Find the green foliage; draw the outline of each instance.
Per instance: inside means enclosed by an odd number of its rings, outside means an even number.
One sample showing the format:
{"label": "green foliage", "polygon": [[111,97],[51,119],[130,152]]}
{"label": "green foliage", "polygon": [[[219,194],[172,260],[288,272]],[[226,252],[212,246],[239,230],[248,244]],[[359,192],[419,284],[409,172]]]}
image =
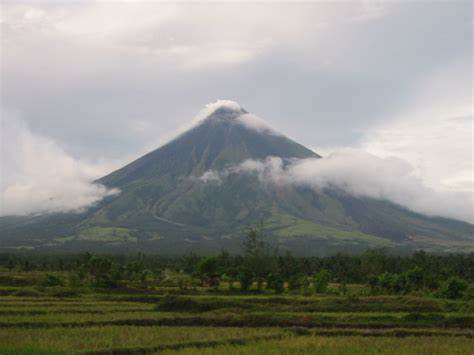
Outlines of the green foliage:
{"label": "green foliage", "polygon": [[467,290],[468,286],[466,282],[463,280],[457,277],[450,277],[445,283],[441,291],[441,294],[445,297],[449,299],[458,299],[462,297],[463,296],[463,292]]}
{"label": "green foliage", "polygon": [[45,278],[42,283],[42,285],[48,287],[63,286],[64,284],[64,283],[63,279],[55,275],[51,274],[46,274]]}
{"label": "green foliage", "polygon": [[103,288],[113,288],[118,286],[118,282],[122,276],[120,267],[108,258],[96,256],[89,256],[86,260],[84,267],[86,271],[90,274],[92,279],[91,281],[93,286]]}
{"label": "green foliage", "polygon": [[330,280],[330,275],[328,271],[324,269],[321,269],[314,277],[314,289],[316,293],[323,293],[327,292],[327,290]]}
{"label": "green foliage", "polygon": [[240,289],[243,291],[248,291],[252,285],[252,284],[254,280],[254,275],[252,271],[253,270],[243,267],[240,271],[237,276],[237,279],[240,285]]}
{"label": "green foliage", "polygon": [[310,279],[307,277],[305,276],[301,278],[301,293],[304,295],[310,295],[311,293],[311,287],[310,289],[311,284]]}
{"label": "green foliage", "polygon": [[288,290],[291,291],[300,291],[302,286],[302,276],[297,274],[298,275],[293,275],[289,278],[288,283]]}
{"label": "green foliage", "polygon": [[274,252],[264,241],[263,227],[261,226],[258,228],[251,228],[248,232],[242,244],[243,260],[242,266],[241,266],[243,274],[251,274],[253,280],[257,281],[257,288],[260,290],[269,274],[275,271],[276,266]]}
{"label": "green foliage", "polygon": [[269,273],[267,280],[267,288],[270,289],[274,290],[276,294],[280,294],[284,292],[284,280],[282,276],[278,274]]}
{"label": "green foliage", "polygon": [[421,267],[415,266],[415,267],[411,269],[406,272],[407,283],[408,283],[410,288],[414,290],[419,290],[423,288],[424,284],[423,270]]}
{"label": "green foliage", "polygon": [[339,294],[344,295],[342,296],[346,296],[348,291],[347,284],[345,281],[343,281],[339,283],[338,290]]}
{"label": "green foliage", "polygon": [[196,274],[201,281],[202,286],[218,287],[220,281],[219,278],[220,277],[219,272],[219,266],[217,258],[213,257],[205,257],[200,260],[196,266]]}
{"label": "green foliage", "polygon": [[387,293],[392,293],[397,294],[402,293],[406,293],[410,290],[410,286],[408,282],[407,277],[405,273],[399,274],[394,274],[385,272],[378,277],[378,285],[381,289],[383,291]]}
{"label": "green foliage", "polygon": [[[85,288],[90,286],[98,288],[143,289],[152,291],[160,287],[174,288],[172,292],[193,293],[199,288],[212,288],[212,292],[230,291],[235,292],[240,288],[243,292],[251,290],[255,284],[262,294],[264,286],[276,293],[283,293],[287,284],[289,292],[309,295],[308,280],[316,293],[352,293],[354,284],[360,284],[360,295],[375,295],[391,294],[395,295],[416,294],[436,295],[440,297],[458,297],[473,298],[472,285],[469,290],[459,290],[459,284],[449,278],[459,279],[461,283],[474,284],[474,255],[436,255],[421,253],[403,257],[391,255],[382,250],[371,251],[357,256],[339,254],[329,257],[295,257],[290,254],[280,255],[265,244],[263,233],[258,228],[250,231],[243,255],[232,255],[223,250],[215,256],[201,257],[192,254],[182,258],[139,254],[130,256],[81,254],[77,255],[18,255],[0,254],[0,267],[10,271],[9,275],[0,275],[0,286],[34,286]],[[339,284],[338,288],[328,290],[329,280]],[[34,275],[39,272],[41,277],[25,277],[25,275]]]}

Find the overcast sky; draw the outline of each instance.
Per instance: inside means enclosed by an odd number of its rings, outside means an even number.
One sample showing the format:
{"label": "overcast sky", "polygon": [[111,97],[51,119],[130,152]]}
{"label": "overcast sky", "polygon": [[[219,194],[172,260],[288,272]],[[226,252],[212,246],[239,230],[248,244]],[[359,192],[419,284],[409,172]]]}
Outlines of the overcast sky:
{"label": "overcast sky", "polygon": [[[3,192],[15,184],[28,197],[29,188],[60,174],[83,181],[99,176],[157,146],[193,118],[205,104],[220,99],[235,100],[249,111],[263,118],[277,130],[324,155],[347,147],[361,149],[382,158],[393,156],[404,159],[415,168],[415,173],[430,188],[470,193],[474,190],[473,165],[472,59],[473,6],[471,1],[389,1],[290,3],[179,4],[142,2],[3,1],[1,7],[1,55],[2,179],[0,183]],[[65,159],[69,164],[57,164]]]}

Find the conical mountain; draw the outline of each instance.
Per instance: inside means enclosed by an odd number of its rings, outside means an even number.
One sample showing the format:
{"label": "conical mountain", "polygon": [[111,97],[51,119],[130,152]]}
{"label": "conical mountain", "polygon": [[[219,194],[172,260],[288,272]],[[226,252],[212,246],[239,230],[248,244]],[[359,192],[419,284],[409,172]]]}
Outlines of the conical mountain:
{"label": "conical mountain", "polygon": [[[355,197],[338,190],[327,189],[318,191],[286,184],[278,185],[265,183],[254,174],[226,173],[245,161],[278,157],[286,161],[308,158],[321,158],[317,154],[270,128],[260,119],[250,114],[234,102],[220,101],[206,107],[191,128],[168,143],[97,181],[107,187],[119,189],[121,193],[108,197],[96,206],[81,214],[62,214],[25,220],[20,218],[0,223],[3,242],[13,247],[19,243],[37,248],[69,250],[133,251],[138,250],[163,253],[202,252],[216,252],[223,248],[238,252],[246,228],[257,223],[263,223],[269,240],[285,250],[308,255],[326,254],[339,251],[356,252],[373,247],[391,248],[400,251],[409,251],[419,248],[437,251],[466,251],[474,249],[474,225],[457,221],[423,216],[386,201]],[[208,183],[205,177],[214,181]]]}
{"label": "conical mountain", "polygon": [[137,180],[151,180],[164,176],[172,178],[193,175],[198,176],[211,169],[221,169],[230,164],[236,164],[248,159],[263,159],[269,156],[276,156],[284,158],[298,158],[319,157],[316,153],[293,141],[275,132],[258,118],[252,115],[235,103],[227,101],[219,101],[211,105],[210,113],[192,128],[182,134],[167,144],[127,165],[98,181],[108,186],[121,187]]}

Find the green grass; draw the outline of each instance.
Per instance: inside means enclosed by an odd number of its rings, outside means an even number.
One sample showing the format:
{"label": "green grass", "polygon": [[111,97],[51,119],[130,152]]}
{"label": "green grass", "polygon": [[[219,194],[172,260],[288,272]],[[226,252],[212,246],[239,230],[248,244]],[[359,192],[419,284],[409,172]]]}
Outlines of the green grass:
{"label": "green grass", "polygon": [[91,227],[84,229],[80,230],[77,235],[60,238],[57,238],[56,241],[62,243],[74,240],[88,241],[103,242],[115,243],[116,242],[137,242],[137,237],[133,235],[133,230],[127,228],[113,227]]}
{"label": "green grass", "polygon": [[471,354],[474,346],[474,340],[465,338],[427,337],[411,337],[407,338],[387,337],[378,338],[357,336],[345,337],[335,337],[308,336],[303,337],[293,337],[276,340],[259,341],[242,345],[225,345],[206,349],[195,347],[172,351],[160,352],[160,354],[230,354],[326,354],[330,355],[339,354],[441,354]]}
{"label": "green grass", "polygon": [[392,247],[395,245],[389,240],[372,235],[356,231],[337,229],[287,215],[278,213],[274,213],[271,218],[270,218],[265,221],[265,225],[272,233],[281,238],[309,237],[328,241],[339,242],[351,242],[355,244],[366,244],[375,247]]}
{"label": "green grass", "polygon": [[[119,290],[112,292],[101,292],[89,289],[67,298],[51,296],[51,288],[29,286],[9,286],[14,292],[0,298],[0,354],[69,354],[99,351],[201,354],[305,354],[317,351],[322,354],[402,353],[407,354],[472,354],[474,331],[474,301],[452,301],[427,297],[407,296],[352,296],[284,294],[230,294],[222,290],[213,295],[199,288],[193,294],[174,296],[164,295],[172,288],[160,288],[146,292]],[[41,272],[33,275],[26,284],[42,278]],[[38,294],[27,294],[35,289]]]}
{"label": "green grass", "polygon": [[160,345],[193,342],[199,342],[222,341],[228,339],[256,337],[283,334],[287,331],[279,329],[263,328],[258,329],[252,328],[215,328],[185,327],[160,327],[148,328],[129,326],[110,326],[106,327],[70,328],[35,329],[26,329],[18,328],[0,330],[0,343],[2,347],[15,348],[34,347],[38,349],[66,351],[74,351],[129,348],[146,348]]}

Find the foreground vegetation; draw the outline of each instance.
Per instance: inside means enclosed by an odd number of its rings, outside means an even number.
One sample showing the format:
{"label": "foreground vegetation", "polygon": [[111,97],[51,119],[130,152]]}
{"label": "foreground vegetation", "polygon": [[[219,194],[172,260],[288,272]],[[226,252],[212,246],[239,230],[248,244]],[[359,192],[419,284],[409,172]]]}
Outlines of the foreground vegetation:
{"label": "foreground vegetation", "polygon": [[390,256],[379,250],[356,256],[339,255],[325,258],[294,258],[290,255],[280,256],[261,242],[257,231],[252,231],[244,244],[241,257],[224,253],[214,257],[199,257],[195,255],[173,258],[139,255],[133,256],[64,255],[60,256],[0,255],[0,354],[143,353],[194,353],[198,354],[297,353],[304,354],[316,351],[323,354],[369,353],[416,354],[471,354],[474,347],[474,299],[473,295],[474,255],[457,255],[439,256],[419,253],[406,257]]}

